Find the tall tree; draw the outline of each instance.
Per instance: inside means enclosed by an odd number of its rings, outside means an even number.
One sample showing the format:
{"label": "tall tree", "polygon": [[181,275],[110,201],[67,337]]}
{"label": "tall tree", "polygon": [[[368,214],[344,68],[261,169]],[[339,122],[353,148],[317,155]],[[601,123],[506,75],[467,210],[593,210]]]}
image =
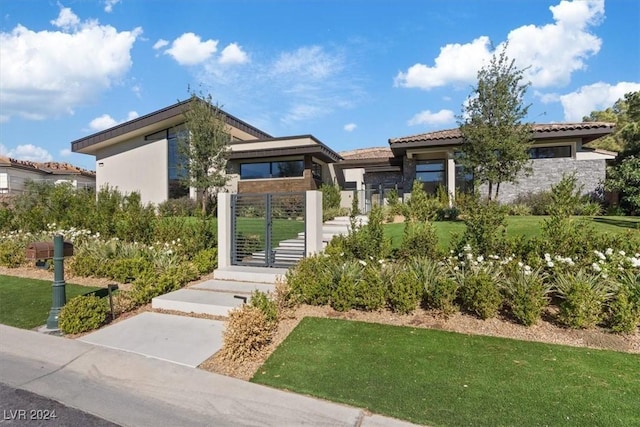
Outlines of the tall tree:
{"label": "tall tree", "polygon": [[613,133],[604,137],[598,139],[588,145],[590,147],[603,149],[615,152],[623,152],[626,146],[626,142],[620,132],[625,127],[629,120],[627,112],[628,108],[628,97],[626,96],[617,100],[613,106],[600,111],[593,111],[587,116],[583,116],[583,122],[606,122],[615,123],[615,129]]}
{"label": "tall tree", "polygon": [[605,184],[605,188],[610,191],[616,191],[620,192],[622,205],[629,213],[634,214],[640,213],[640,91],[627,93],[624,98],[624,102],[626,106],[626,122],[622,128],[617,131],[618,135],[623,142],[623,149],[616,160],[616,164],[608,169],[608,174]]}
{"label": "tall tree", "polygon": [[197,189],[203,212],[205,215],[210,192],[216,192],[227,184],[228,178],[226,168],[229,152],[230,135],[226,121],[226,115],[218,104],[214,104],[210,94],[202,95],[189,90],[191,102],[187,103],[183,113],[185,121],[185,131],[179,133],[178,142],[179,152],[185,164],[183,169],[187,171],[184,178],[186,185]]}
{"label": "tall tree", "polygon": [[500,53],[496,52],[488,64],[478,72],[478,81],[459,120],[463,141],[460,150],[461,156],[459,160],[467,173],[474,173],[474,184],[488,184],[488,200],[498,199],[501,182],[515,183],[520,173],[530,173],[528,149],[531,147],[532,133],[531,125],[521,121],[527,116],[529,105],[523,105],[524,97],[530,83],[522,83],[524,70],[517,69],[514,61],[506,56],[506,45]]}

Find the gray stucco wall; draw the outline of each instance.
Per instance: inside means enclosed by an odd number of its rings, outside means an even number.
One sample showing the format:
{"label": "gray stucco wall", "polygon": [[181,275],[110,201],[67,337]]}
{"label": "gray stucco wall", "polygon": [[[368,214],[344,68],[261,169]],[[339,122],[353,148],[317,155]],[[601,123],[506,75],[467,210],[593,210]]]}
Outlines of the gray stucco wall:
{"label": "gray stucco wall", "polygon": [[[532,161],[533,172],[530,176],[520,178],[517,184],[502,183],[500,187],[500,191],[498,199],[501,203],[509,203],[514,201],[519,194],[533,193],[550,190],[553,185],[559,182],[562,178],[563,174],[569,174],[575,171],[578,184],[583,186],[582,190],[583,194],[588,194],[597,193],[601,188],[606,175],[606,161],[603,159],[578,160],[567,158],[557,158],[555,159],[537,159]],[[486,184],[480,187],[480,194],[486,195],[488,190]]]}

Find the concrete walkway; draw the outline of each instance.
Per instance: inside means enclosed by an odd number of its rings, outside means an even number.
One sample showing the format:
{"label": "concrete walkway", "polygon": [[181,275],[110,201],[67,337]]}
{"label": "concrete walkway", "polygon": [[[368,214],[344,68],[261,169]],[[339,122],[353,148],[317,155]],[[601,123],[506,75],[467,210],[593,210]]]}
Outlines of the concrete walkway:
{"label": "concrete walkway", "polygon": [[[412,424],[394,419],[368,414],[363,410],[279,390],[126,351],[116,350],[83,342],[0,325],[0,382],[47,397],[123,426],[324,426],[362,426],[367,427],[390,426],[406,427]],[[183,348],[183,352],[189,352],[190,348]]]}

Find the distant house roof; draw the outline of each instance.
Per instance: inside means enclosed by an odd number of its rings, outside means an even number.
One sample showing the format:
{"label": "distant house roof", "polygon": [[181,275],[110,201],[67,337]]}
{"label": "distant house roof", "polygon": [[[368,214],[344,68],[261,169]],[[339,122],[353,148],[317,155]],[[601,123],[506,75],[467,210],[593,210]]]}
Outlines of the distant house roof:
{"label": "distant house roof", "polygon": [[21,169],[37,171],[44,174],[63,175],[80,175],[95,178],[95,172],[78,167],[65,162],[37,162],[25,160],[20,160],[4,156],[0,156],[0,166],[16,167]]}
{"label": "distant house roof", "polygon": [[[616,124],[605,122],[582,122],[580,123],[563,123],[541,124],[533,124],[534,139],[538,140],[543,139],[579,137],[586,143],[611,133],[612,133]],[[410,148],[457,145],[463,143],[462,138],[459,128],[451,129],[396,138],[389,139],[389,144],[394,153],[401,154],[405,149]]]}
{"label": "distant house roof", "polygon": [[348,160],[373,159],[385,159],[390,158],[395,156],[389,147],[374,147],[372,148],[364,148],[347,151],[343,151],[339,153],[343,159]]}
{"label": "distant house roof", "polygon": [[[138,131],[144,128],[166,120],[172,119],[180,121],[186,106],[191,102],[190,98],[167,107],[96,133],[71,142],[73,152],[79,152],[84,149],[91,146],[129,133]],[[227,124],[243,131],[258,138],[266,139],[272,136],[251,125],[223,111],[225,115]]]}

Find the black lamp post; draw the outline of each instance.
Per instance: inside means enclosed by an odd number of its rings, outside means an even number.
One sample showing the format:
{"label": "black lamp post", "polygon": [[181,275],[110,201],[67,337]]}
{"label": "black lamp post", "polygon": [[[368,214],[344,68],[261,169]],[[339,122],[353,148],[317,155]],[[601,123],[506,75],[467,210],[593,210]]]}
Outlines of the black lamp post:
{"label": "black lamp post", "polygon": [[59,329],[58,322],[59,313],[66,302],[66,288],[64,278],[64,243],[62,235],[55,235],[53,243],[54,243],[53,254],[54,278],[52,288],[53,292],[52,305],[46,325],[48,330],[55,330]]}

